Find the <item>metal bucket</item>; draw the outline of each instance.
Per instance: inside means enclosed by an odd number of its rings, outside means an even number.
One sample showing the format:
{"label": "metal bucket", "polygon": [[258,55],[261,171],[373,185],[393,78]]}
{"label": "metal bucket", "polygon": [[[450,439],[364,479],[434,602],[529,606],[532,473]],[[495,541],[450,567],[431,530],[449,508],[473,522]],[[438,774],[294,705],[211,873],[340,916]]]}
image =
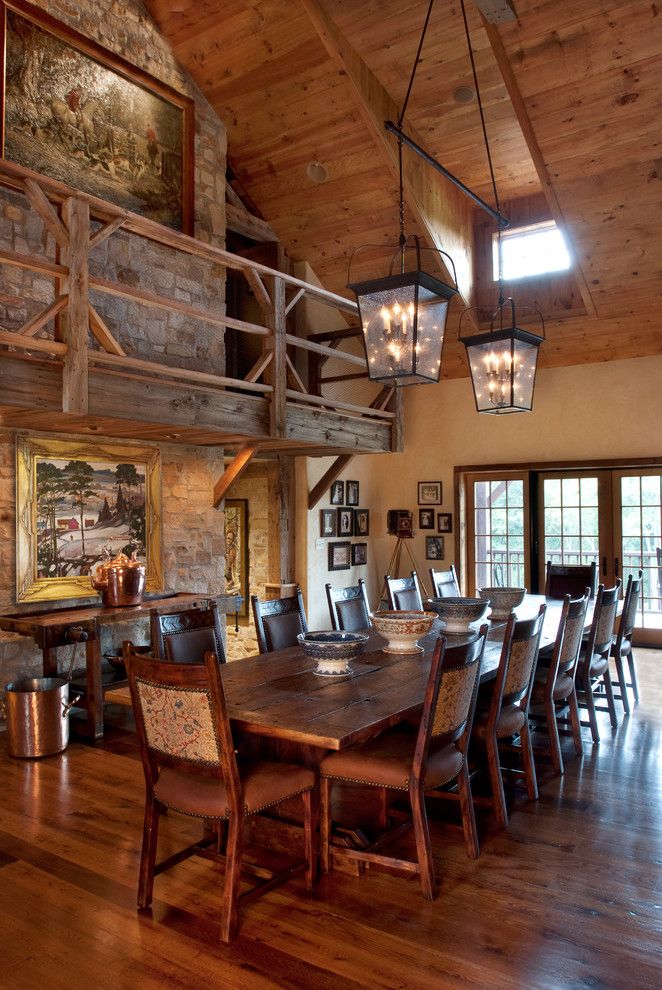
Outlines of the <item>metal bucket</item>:
{"label": "metal bucket", "polygon": [[9,754],[14,757],[27,758],[47,756],[61,752],[67,747],[69,738],[69,722],[68,715],[70,706],[68,702],[69,682],[62,678],[29,678],[25,677],[6,685],[6,718]]}

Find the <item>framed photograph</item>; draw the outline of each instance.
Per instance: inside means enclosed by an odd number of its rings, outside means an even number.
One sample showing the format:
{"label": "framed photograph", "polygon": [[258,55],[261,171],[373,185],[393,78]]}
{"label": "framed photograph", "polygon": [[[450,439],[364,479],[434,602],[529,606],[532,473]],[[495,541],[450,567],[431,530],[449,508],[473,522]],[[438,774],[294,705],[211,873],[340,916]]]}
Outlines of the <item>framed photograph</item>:
{"label": "framed photograph", "polygon": [[442,505],[442,484],[439,480],[435,482],[418,482],[418,505]]}
{"label": "framed photograph", "polygon": [[440,533],[452,533],[452,513],[437,513],[437,531]]}
{"label": "framed photograph", "polygon": [[354,529],[353,531],[355,536],[365,536],[369,535],[369,509],[354,509]]}
{"label": "framed photograph", "polygon": [[351,546],[350,542],[337,542],[328,544],[328,571],[335,571],[349,569],[351,565]]}
{"label": "framed photograph", "polygon": [[337,511],[337,536],[351,536],[353,533],[353,510],[349,508],[339,508]]}
{"label": "framed photograph", "polygon": [[444,560],[444,538],[441,536],[426,536],[426,559],[433,560]]}
{"label": "framed photograph", "polygon": [[430,509],[419,509],[419,529],[434,529],[434,510]]}
{"label": "framed photograph", "polygon": [[367,543],[356,543],[352,545],[352,566],[362,566],[367,564]]}
{"label": "framed photograph", "polygon": [[341,506],[345,504],[345,496],[344,491],[345,487],[343,481],[336,481],[332,483],[330,491],[330,501],[332,505]]}
{"label": "framed photograph", "polygon": [[161,540],[161,474],[160,455],[158,449],[118,443],[76,441],[20,436],[17,441],[17,599],[20,603],[96,596],[89,575],[107,556],[136,551],[138,559],[146,563],[148,591],[163,587]]}
{"label": "framed photograph", "polygon": [[227,594],[240,594],[244,600],[238,614],[242,618],[248,618],[249,591],[248,518],[248,501],[244,499],[225,499],[225,578]]}
{"label": "framed photograph", "polygon": [[2,108],[2,155],[6,159],[177,230],[193,234],[194,105],[192,100],[23,0],[0,1],[0,52],[5,52],[0,74]]}
{"label": "framed photograph", "polygon": [[349,506],[359,506],[359,482],[348,480],[346,483],[346,504]]}
{"label": "framed photograph", "polygon": [[322,509],[320,512],[320,535],[322,538],[329,537],[333,537],[337,536],[337,512],[333,509]]}

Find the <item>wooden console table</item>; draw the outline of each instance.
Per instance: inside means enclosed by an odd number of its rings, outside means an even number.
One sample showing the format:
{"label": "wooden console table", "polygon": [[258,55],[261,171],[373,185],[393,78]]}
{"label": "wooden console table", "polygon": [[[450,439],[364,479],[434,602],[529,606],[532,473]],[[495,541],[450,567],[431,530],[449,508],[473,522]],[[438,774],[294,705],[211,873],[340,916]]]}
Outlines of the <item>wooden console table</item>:
{"label": "wooden console table", "polygon": [[201,607],[211,600],[215,601],[222,613],[236,612],[241,606],[242,598],[238,595],[214,595],[183,592],[160,597],[147,598],[138,606],[108,608],[98,604],[36,613],[0,614],[0,629],[31,637],[42,652],[43,676],[49,677],[58,675],[57,648],[63,646],[72,646],[81,641],[85,646],[84,694],[76,705],[86,711],[86,717],[79,727],[85,735],[95,740],[103,737],[103,703],[106,688],[117,688],[127,683],[120,675],[107,685],[103,684],[100,642],[100,628],[105,625],[133,621],[142,616],[148,617],[153,609],[178,611],[184,607]]}

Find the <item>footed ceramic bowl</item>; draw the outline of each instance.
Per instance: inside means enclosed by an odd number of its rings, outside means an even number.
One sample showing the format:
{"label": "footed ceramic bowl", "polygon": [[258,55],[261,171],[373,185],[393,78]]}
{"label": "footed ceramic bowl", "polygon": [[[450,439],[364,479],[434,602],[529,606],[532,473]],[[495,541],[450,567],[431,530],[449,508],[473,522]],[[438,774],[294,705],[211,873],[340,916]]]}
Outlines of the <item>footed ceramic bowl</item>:
{"label": "footed ceramic bowl", "polygon": [[462,633],[474,628],[474,624],[483,619],[490,604],[489,600],[478,598],[446,597],[429,599],[426,604],[433,610],[443,623],[443,632],[454,633]]}
{"label": "footed ceramic bowl", "polygon": [[387,645],[382,648],[383,652],[397,654],[409,654],[423,652],[423,648],[417,645],[417,640],[429,632],[436,618],[436,613],[425,611],[401,611],[381,610],[373,613],[372,618],[373,626],[387,641]]}
{"label": "footed ceramic bowl", "polygon": [[349,661],[359,655],[363,650],[368,638],[367,634],[326,630],[298,634],[297,639],[301,647],[306,654],[317,661],[317,673],[334,676],[346,673],[350,670]]}
{"label": "footed ceramic bowl", "polygon": [[491,615],[492,620],[500,621],[508,619],[512,610],[520,605],[523,601],[526,594],[526,588],[508,587],[487,587],[479,590],[478,594],[483,600],[488,601],[491,605],[492,610]]}

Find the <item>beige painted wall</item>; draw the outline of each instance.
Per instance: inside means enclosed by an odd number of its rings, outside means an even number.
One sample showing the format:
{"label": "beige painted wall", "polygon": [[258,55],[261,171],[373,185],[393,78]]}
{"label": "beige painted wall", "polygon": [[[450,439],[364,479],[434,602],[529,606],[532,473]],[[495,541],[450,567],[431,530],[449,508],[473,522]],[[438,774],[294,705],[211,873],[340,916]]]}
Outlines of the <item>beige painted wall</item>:
{"label": "beige painted wall", "polygon": [[[418,480],[441,480],[444,488],[441,510],[453,512],[453,469],[457,465],[635,457],[662,456],[662,356],[545,370],[539,373],[533,413],[496,417],[476,413],[469,379],[442,381],[439,385],[407,388],[405,398],[405,453],[356,457],[343,476],[361,481],[361,504],[371,511],[368,567],[329,575],[326,569],[326,539],[323,550],[316,549],[319,527],[319,508],[328,505],[328,495],[307,518],[305,540],[307,551],[307,607],[314,618],[329,621],[323,592],[326,580],[339,586],[355,583],[359,575],[369,581],[371,605],[375,600],[394,547],[394,538],[385,535],[387,508],[408,508],[415,512],[415,528],[418,522],[417,485]],[[412,547],[419,569],[426,575],[431,562],[425,559],[425,534],[417,533]],[[308,486],[312,486],[331,462],[325,460],[308,462]],[[454,561],[454,542],[447,536],[445,563],[434,562],[438,569]]]}

